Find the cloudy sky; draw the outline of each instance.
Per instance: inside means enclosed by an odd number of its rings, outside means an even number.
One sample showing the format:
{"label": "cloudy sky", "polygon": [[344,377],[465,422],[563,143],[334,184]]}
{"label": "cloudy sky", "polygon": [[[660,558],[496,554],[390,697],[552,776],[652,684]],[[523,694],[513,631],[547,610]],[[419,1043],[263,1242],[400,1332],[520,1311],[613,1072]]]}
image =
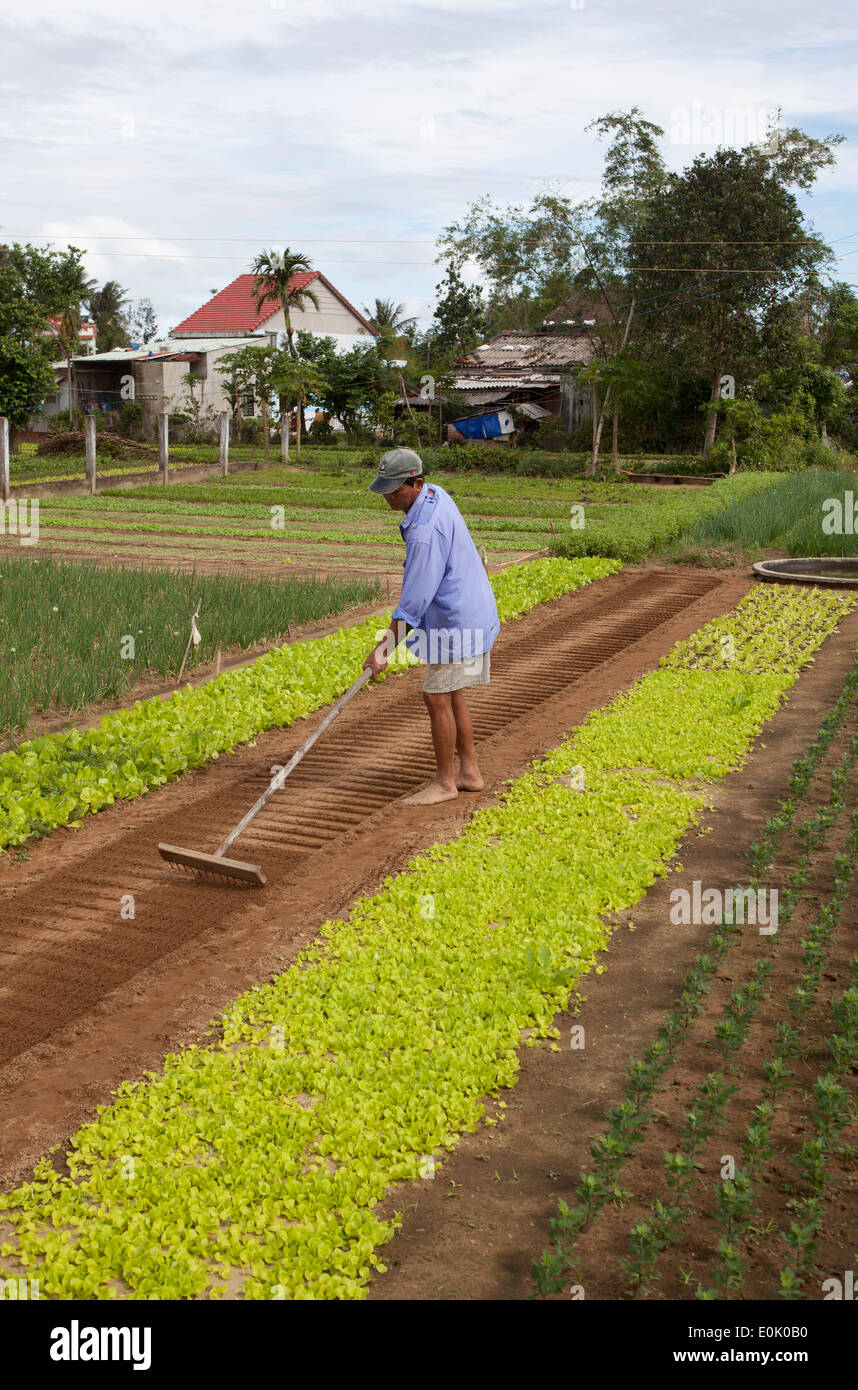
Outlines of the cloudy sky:
{"label": "cloudy sky", "polygon": [[836,164],[802,200],[813,223],[839,254],[837,277],[858,282],[858,127],[855,74],[858,55],[858,10],[850,20],[842,0],[748,0],[692,6],[685,0],[395,0],[150,0],[138,7],[107,0],[28,0],[0,18],[0,132],[3,174],[0,237],[82,246],[91,276],[118,279],[134,297],[151,296],[164,332],[244,269],[260,247],[286,245],[303,250],[358,307],[379,296],[404,302],[409,313],[428,320],[440,271],[434,263],[436,234],[485,192],[502,202],[526,202],[546,187],[576,199],[597,190],[602,150],[584,126],[600,114],[637,105],[665,129],[664,154],[678,168],[702,151],[763,137],[770,112],[818,137],[837,130],[847,136]]}

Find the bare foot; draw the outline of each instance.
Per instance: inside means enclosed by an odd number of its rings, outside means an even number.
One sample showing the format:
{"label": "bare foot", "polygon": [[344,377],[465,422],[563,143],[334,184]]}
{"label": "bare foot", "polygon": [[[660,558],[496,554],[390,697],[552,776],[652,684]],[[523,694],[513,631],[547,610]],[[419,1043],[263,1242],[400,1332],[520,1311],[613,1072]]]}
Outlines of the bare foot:
{"label": "bare foot", "polygon": [[483,779],[479,772],[472,774],[467,774],[460,771],[456,777],[456,785],[458,789],[476,792],[483,789],[485,784]]}
{"label": "bare foot", "polygon": [[406,798],[404,804],[409,805],[430,805],[454,799],[459,795],[456,787],[448,788],[435,779],[410,797]]}

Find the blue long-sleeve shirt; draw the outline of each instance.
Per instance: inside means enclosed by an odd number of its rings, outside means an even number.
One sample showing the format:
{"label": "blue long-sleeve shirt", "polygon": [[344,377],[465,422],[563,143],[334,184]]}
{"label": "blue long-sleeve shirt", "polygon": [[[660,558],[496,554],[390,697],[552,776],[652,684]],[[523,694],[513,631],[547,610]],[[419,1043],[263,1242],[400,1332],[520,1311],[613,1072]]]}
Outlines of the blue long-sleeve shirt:
{"label": "blue long-sleeve shirt", "polygon": [[484,566],[462,516],[452,498],[438,485],[425,483],[417,499],[408,510],[399,528],[406,547],[402,592],[392,620],[403,620],[413,628],[406,645],[424,662],[435,664],[465,659],[488,652],[501,629],[494,594]]}

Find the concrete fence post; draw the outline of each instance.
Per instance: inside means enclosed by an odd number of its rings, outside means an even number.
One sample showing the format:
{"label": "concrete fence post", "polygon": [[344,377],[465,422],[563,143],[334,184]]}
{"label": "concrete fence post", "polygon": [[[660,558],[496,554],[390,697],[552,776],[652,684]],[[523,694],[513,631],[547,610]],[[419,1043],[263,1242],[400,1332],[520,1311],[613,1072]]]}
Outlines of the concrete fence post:
{"label": "concrete fence post", "polygon": [[225,411],[220,413],[219,458],[220,465],[223,476],[227,476],[229,471],[229,443],[230,433],[229,412]]}
{"label": "concrete fence post", "polygon": [[162,481],[164,485],[168,485],[169,463],[169,438],[168,413],[163,411],[158,413],[158,435],[159,465],[162,475]]}
{"label": "concrete fence post", "polygon": [[290,440],[289,423],[289,411],[285,410],[281,417],[281,448],[280,453],[282,462],[289,462],[289,444]]}
{"label": "concrete fence post", "polygon": [[96,491],[96,418],[93,414],[84,417],[85,435],[86,476],[89,483],[90,493],[94,495]]}
{"label": "concrete fence post", "polygon": [[9,499],[10,493],[10,448],[9,441],[10,431],[8,418],[0,415],[0,496],[4,502]]}

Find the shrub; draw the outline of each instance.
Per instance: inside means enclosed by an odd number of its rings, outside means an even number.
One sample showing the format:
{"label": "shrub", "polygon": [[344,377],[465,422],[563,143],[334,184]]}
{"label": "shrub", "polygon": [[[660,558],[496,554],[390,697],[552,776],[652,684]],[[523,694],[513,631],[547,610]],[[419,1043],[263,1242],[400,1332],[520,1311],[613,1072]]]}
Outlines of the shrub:
{"label": "shrub", "polygon": [[121,435],[136,438],[141,438],[143,433],[144,413],[143,407],[138,401],[124,401],[118,412],[118,431]]}

